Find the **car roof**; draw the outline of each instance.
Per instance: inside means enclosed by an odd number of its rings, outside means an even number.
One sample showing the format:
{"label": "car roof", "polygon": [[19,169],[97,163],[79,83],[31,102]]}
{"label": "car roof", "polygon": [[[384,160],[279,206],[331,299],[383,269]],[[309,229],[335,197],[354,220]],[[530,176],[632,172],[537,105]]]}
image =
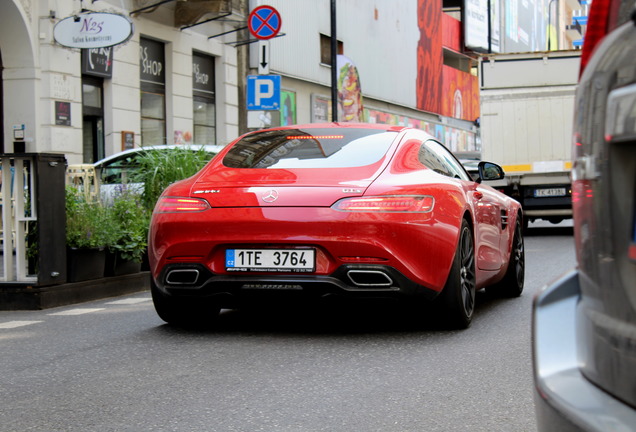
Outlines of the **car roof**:
{"label": "car roof", "polygon": [[162,145],[138,147],[120,152],[106,157],[94,163],[93,165],[98,168],[113,160],[117,160],[126,155],[138,153],[143,151],[166,150],[178,148],[190,149],[196,151],[203,149],[207,152],[212,153],[218,153],[225,147],[220,145],[204,145],[189,144],[185,145]]}

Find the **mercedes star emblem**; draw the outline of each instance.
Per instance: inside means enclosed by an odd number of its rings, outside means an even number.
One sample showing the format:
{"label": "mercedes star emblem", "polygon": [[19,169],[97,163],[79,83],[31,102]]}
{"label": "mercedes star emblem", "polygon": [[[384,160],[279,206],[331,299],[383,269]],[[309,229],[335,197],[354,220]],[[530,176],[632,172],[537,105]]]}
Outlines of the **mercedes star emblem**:
{"label": "mercedes star emblem", "polygon": [[262,195],[262,200],[268,203],[272,203],[276,201],[278,198],[278,192],[273,189],[268,191]]}

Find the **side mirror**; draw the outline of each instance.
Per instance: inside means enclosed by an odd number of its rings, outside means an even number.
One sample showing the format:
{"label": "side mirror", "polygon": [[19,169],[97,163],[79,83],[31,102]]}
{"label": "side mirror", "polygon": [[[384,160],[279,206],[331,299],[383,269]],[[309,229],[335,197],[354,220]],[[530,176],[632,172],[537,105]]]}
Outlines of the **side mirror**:
{"label": "side mirror", "polygon": [[504,178],[505,174],[501,166],[490,162],[481,161],[478,165],[479,178],[477,180],[478,184],[479,183],[484,180],[499,180]]}

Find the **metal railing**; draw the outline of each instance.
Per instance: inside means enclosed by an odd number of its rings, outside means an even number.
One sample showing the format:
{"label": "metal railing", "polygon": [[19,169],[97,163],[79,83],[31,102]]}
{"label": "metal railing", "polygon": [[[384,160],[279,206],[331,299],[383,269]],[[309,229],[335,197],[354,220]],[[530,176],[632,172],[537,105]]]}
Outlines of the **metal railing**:
{"label": "metal railing", "polygon": [[24,282],[37,282],[37,275],[29,271],[28,258],[29,247],[34,247],[30,243],[29,228],[34,228],[31,224],[38,221],[37,207],[33,202],[37,194],[34,169],[31,156],[14,156],[12,157],[3,157],[1,161],[1,173],[0,200],[2,219],[1,241],[2,269],[0,276],[0,281],[7,282],[15,281]]}

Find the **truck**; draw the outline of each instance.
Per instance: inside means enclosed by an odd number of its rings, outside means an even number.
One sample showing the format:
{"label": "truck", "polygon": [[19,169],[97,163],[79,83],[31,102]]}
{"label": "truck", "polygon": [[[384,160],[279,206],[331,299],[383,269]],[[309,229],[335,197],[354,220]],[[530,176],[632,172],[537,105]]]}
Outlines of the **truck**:
{"label": "truck", "polygon": [[526,229],[530,221],[542,219],[556,224],[572,217],[572,194],[570,172],[572,167],[571,156],[575,90],[579,78],[580,51],[549,51],[545,52],[493,54],[482,55],[479,59],[480,85],[480,119],[481,159],[497,163],[503,167],[507,177],[494,186],[520,202],[524,211],[524,224]]}

